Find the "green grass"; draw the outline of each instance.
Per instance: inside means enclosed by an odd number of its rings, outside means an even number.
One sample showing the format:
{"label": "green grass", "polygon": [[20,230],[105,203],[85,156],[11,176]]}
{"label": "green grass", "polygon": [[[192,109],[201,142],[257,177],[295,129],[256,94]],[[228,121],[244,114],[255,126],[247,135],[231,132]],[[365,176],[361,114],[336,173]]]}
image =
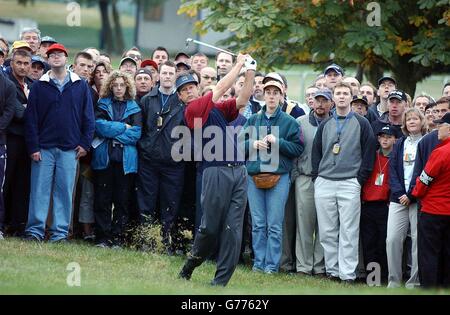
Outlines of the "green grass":
{"label": "green grass", "polygon": [[[156,294],[160,295],[185,294],[217,294],[221,295],[238,294],[244,295],[253,294],[275,295],[280,294],[294,295],[313,294],[375,295],[384,294],[394,295],[403,294],[450,294],[450,290],[425,291],[418,289],[388,289],[380,287],[370,287],[361,284],[355,285],[340,284],[322,278],[284,274],[269,275],[252,272],[249,266],[238,266],[227,288],[216,288],[209,285],[216,269],[213,263],[205,263],[196,269],[191,281],[179,280],[177,275],[184,261],[183,257],[172,257],[123,249],[118,250],[102,249],[80,243],[56,244],[26,242],[12,238],[0,242],[0,294]],[[70,262],[77,262],[81,268],[81,287],[69,287],[66,283],[66,279],[70,272],[65,269]]]}

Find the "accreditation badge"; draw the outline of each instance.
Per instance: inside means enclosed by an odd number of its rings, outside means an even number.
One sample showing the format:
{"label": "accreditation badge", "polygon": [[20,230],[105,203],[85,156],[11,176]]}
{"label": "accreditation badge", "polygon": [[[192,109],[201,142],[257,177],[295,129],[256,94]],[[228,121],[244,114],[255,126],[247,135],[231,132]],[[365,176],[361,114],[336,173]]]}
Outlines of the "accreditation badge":
{"label": "accreditation badge", "polygon": [[163,123],[163,118],[160,116],[158,116],[157,121],[157,126],[158,128],[162,127]]}
{"label": "accreditation badge", "polygon": [[378,186],[382,186],[384,178],[384,174],[382,173],[378,173],[375,180],[375,185]]}
{"label": "accreditation badge", "polygon": [[332,151],[335,155],[339,154],[340,150],[340,145],[339,143],[335,143],[333,147]]}

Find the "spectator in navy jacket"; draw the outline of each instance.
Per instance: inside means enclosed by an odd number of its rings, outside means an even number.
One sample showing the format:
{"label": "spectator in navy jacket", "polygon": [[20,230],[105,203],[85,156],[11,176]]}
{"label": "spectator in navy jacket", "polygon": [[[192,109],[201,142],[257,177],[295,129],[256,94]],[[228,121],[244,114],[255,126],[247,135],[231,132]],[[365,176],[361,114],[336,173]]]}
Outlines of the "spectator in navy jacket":
{"label": "spectator in navy jacket", "polygon": [[25,114],[25,137],[28,151],[32,159],[31,174],[31,188],[29,214],[26,230],[26,239],[42,241],[45,234],[45,224],[49,210],[51,195],[53,199],[52,224],[50,230],[50,241],[63,241],[67,240],[72,211],[72,198],[76,174],[78,159],[86,155],[92,141],[94,130],[94,116],[90,89],[86,81],[66,69],[67,51],[63,45],[55,44],[49,47],[47,54],[51,70],[32,85]]}
{"label": "spectator in navy jacket", "polygon": [[419,286],[417,258],[417,204],[411,193],[413,188],[412,181],[414,181],[413,175],[414,163],[416,156],[418,143],[426,131],[426,124],[425,119],[421,111],[415,108],[411,108],[404,113],[403,118],[402,131],[406,135],[396,141],[390,157],[389,165],[389,180],[391,192],[388,219],[386,246],[389,273],[388,280],[388,287],[398,287],[401,285],[402,273],[402,260],[403,246],[409,226],[411,230],[412,248],[412,262],[411,275],[409,279],[406,283],[407,287]]}

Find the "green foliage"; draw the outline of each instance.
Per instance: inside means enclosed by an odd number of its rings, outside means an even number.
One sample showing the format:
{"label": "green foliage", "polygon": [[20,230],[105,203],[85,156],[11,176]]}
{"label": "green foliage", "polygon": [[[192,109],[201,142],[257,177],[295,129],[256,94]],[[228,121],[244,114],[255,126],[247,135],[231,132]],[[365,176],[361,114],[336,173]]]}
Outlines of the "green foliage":
{"label": "green foliage", "polygon": [[370,26],[367,22],[376,12],[367,8],[369,1],[319,0],[258,0],[250,2],[246,0],[218,1],[214,0],[183,0],[179,13],[194,12],[207,9],[205,17],[198,29],[203,33],[209,30],[220,31],[231,31],[232,35],[220,43],[236,51],[250,52],[267,71],[290,64],[314,62],[319,70],[332,60],[345,66],[354,66],[358,64],[365,70],[378,68],[390,71],[399,76],[412,76],[412,81],[405,87],[411,94],[415,88],[415,83],[434,73],[444,73],[450,70],[450,8],[448,0],[431,0],[379,1],[381,26]]}

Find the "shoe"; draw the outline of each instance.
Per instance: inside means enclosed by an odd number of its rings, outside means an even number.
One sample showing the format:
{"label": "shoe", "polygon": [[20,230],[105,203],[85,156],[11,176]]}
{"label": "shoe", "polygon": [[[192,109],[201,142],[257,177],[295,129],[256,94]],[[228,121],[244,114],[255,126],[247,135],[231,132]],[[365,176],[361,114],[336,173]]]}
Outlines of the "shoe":
{"label": "shoe", "polygon": [[109,248],[110,246],[108,242],[104,241],[100,242],[99,242],[94,246],[101,248]]}
{"label": "shoe", "polygon": [[95,235],[93,234],[89,235],[87,235],[83,236],[83,240],[87,242],[92,243],[95,241]]}
{"label": "shoe", "polygon": [[51,243],[56,244],[67,244],[68,242],[69,241],[65,238],[61,238],[63,239],[54,240],[56,241],[51,241]]}
{"label": "shoe", "polygon": [[211,287],[212,286],[219,287],[224,287],[227,285],[225,284],[218,283],[213,280],[210,282]]}
{"label": "shoe", "polygon": [[179,278],[187,280],[191,280],[190,279],[195,268],[194,264],[189,258],[184,265],[178,276]]}
{"label": "shoe", "polygon": [[262,273],[265,271],[257,267],[252,267],[252,271],[255,272]]}
{"label": "shoe", "polygon": [[327,279],[333,281],[337,281],[337,282],[341,281],[339,277],[331,275],[332,274],[327,274],[326,277]]}
{"label": "shoe", "polygon": [[353,279],[347,279],[345,280],[341,280],[341,284],[342,283],[346,284],[351,285],[355,284],[355,280]]}
{"label": "shoe", "polygon": [[4,240],[5,239],[2,231],[0,231],[0,240]]}
{"label": "shoe", "polygon": [[263,272],[266,274],[275,274],[276,272],[277,271],[268,270]]}
{"label": "shoe", "polygon": [[31,241],[36,242],[40,242],[42,241],[38,238],[30,234],[29,235],[25,235],[23,238],[24,241]]}

